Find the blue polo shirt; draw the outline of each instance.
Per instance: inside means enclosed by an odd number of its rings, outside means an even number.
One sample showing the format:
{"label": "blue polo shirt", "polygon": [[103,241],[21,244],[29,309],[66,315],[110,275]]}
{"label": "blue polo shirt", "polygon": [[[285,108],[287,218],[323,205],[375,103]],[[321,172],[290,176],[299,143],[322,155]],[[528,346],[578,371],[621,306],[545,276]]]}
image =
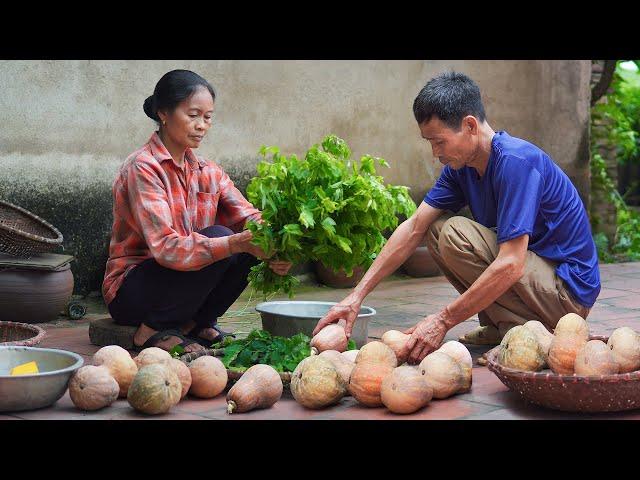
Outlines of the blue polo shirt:
{"label": "blue polo shirt", "polygon": [[435,184],[423,200],[434,208],[456,212],[468,204],[475,220],[489,229],[497,227],[497,244],[528,234],[530,238],[528,248],[540,256],[558,263],[556,273],[564,282],[577,301],[585,307],[592,307],[600,291],[600,282],[597,251],[592,236],[589,221],[583,204],[576,189],[567,176],[544,151],[527,141],[511,136],[502,130],[495,134],[492,140],[492,149],[485,174],[481,178],[473,167],[464,167],[457,171],[445,166]]}

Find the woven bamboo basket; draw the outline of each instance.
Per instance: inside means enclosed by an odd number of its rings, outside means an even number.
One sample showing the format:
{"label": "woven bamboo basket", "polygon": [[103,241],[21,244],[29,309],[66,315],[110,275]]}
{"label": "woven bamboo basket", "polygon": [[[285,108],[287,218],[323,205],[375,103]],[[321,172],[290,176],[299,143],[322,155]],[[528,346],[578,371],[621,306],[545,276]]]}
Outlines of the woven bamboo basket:
{"label": "woven bamboo basket", "polygon": [[30,324],[6,321],[0,321],[0,346],[23,346],[32,347],[38,345],[44,337],[45,332],[42,328]]}
{"label": "woven bamboo basket", "polygon": [[[569,412],[582,412],[589,413],[626,411],[640,408],[640,371],[621,374],[603,375],[596,376],[566,375],[555,374],[550,370],[544,370],[540,372],[526,372],[502,366],[497,361],[498,351],[489,354],[487,360],[487,366],[508,388],[530,402],[543,407]],[[608,337],[599,335],[591,335],[590,340],[601,340],[607,343]]]}
{"label": "woven bamboo basket", "polygon": [[5,201],[0,200],[0,251],[19,257],[28,257],[35,254],[51,252],[62,244],[63,237],[60,231],[43,219],[25,209]]}

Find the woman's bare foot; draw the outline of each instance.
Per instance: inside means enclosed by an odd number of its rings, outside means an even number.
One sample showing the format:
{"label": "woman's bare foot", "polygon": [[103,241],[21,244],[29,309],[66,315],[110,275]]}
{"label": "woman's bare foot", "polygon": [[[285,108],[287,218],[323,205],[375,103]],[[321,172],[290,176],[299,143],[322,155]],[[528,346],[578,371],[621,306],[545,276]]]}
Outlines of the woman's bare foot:
{"label": "woman's bare foot", "polygon": [[[138,347],[142,346],[150,337],[158,332],[158,331],[151,328],[143,324],[141,324],[134,335],[133,344]],[[163,337],[157,342],[153,346],[169,351],[174,347],[182,343],[184,341],[180,337],[169,334],[165,337]],[[204,346],[194,343],[184,347],[185,353],[189,353],[197,351],[204,350]]]}

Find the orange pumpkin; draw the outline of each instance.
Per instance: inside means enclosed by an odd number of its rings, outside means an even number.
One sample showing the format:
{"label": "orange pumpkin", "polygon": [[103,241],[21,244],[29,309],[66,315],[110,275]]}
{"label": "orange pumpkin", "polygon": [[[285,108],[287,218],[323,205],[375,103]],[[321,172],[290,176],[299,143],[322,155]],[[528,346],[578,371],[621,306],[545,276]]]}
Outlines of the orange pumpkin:
{"label": "orange pumpkin", "polygon": [[[378,363],[370,362],[358,362],[351,373],[348,389],[352,396],[360,403],[368,407],[376,407],[383,406],[381,398],[381,392],[382,382],[386,376],[392,373],[395,367],[383,362]],[[395,362],[395,354],[393,358]]]}

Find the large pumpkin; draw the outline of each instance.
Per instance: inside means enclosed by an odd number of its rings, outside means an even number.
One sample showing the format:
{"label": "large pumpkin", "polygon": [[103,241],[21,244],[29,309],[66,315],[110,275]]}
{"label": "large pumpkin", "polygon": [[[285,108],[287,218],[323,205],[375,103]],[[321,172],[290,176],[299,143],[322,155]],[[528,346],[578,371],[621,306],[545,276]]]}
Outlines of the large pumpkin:
{"label": "large pumpkin", "polygon": [[561,334],[554,336],[550,346],[547,362],[553,373],[569,375],[574,373],[576,357],[578,353],[584,346],[587,342],[582,335]]}
{"label": "large pumpkin", "polygon": [[[360,403],[368,407],[376,407],[383,406],[381,395],[382,382],[386,376],[392,373],[395,368],[387,363],[358,362],[351,373],[348,389],[352,396]],[[393,359],[395,360],[395,353]]]}
{"label": "large pumpkin", "polygon": [[640,336],[632,329],[628,327],[622,327],[614,330],[608,340],[607,344],[613,354],[613,358],[620,367],[620,373],[625,373],[635,371],[640,369]]}
{"label": "large pumpkin", "polygon": [[437,351],[444,353],[448,355],[458,362],[463,372],[464,380],[462,389],[459,391],[462,393],[470,391],[472,383],[472,370],[473,364],[471,355],[468,349],[461,343],[455,340],[451,340],[443,344]]}
{"label": "large pumpkin", "polygon": [[373,341],[364,345],[359,351],[354,362],[357,364],[362,363],[381,363],[387,365],[392,368],[398,367],[398,360],[392,348],[382,342],[377,341]]}
{"label": "large pumpkin", "polygon": [[181,399],[185,397],[189,390],[192,383],[191,371],[185,363],[175,358],[173,358],[168,362],[168,366],[172,369],[179,379],[181,383],[182,390],[181,391]]}
{"label": "large pumpkin", "polygon": [[382,342],[389,346],[395,352],[397,359],[397,364],[401,365],[406,362],[409,352],[405,351],[405,347],[412,335],[405,334],[397,330],[389,330],[384,333],[381,338]]}
{"label": "large pumpkin", "polygon": [[418,368],[411,366],[401,366],[394,369],[391,374],[387,375],[382,381],[380,394],[382,403],[393,413],[402,414],[410,414],[422,408],[428,404],[432,398],[433,394],[433,389],[425,380]]}
{"label": "large pumpkin", "polygon": [[342,377],[332,363],[326,358],[319,356],[311,356],[302,360],[295,369],[292,374],[290,387],[292,395],[297,402],[307,408],[314,409],[319,409],[339,402],[346,392],[346,385]]}
{"label": "large pumpkin", "polygon": [[192,395],[201,398],[213,398],[223,392],[228,382],[228,373],[224,365],[220,359],[212,356],[202,356],[189,363],[188,367],[190,371],[192,380],[189,392]]}
{"label": "large pumpkin", "polygon": [[444,399],[460,391],[464,388],[465,384],[464,374],[461,367],[458,362],[448,355],[439,351],[435,351],[425,357],[419,365],[419,370],[424,377],[426,382],[433,388],[433,397],[439,399]]}
{"label": "large pumpkin", "polygon": [[105,366],[119,385],[119,397],[123,398],[126,397],[130,385],[138,370],[138,367],[127,350],[117,345],[111,345],[100,348],[95,354],[92,359],[92,363],[96,366]]}
{"label": "large pumpkin", "polygon": [[319,354],[319,356],[328,359],[334,366],[342,378],[345,384],[348,384],[351,373],[356,364],[347,360],[342,354],[342,353],[335,350],[325,350]]}
{"label": "large pumpkin", "polygon": [[82,410],[92,411],[100,409],[110,405],[118,398],[120,387],[107,368],[102,366],[87,365],[80,368],[75,372],[69,382],[69,392],[71,400],[76,407]]}
{"label": "large pumpkin", "polygon": [[526,371],[539,371],[545,366],[545,359],[543,350],[538,341],[536,334],[523,326],[512,327],[502,340],[499,350],[498,362],[502,365],[514,369]]}
{"label": "large pumpkin", "polygon": [[554,337],[554,335],[539,321],[533,320],[526,322],[523,326],[535,334],[540,345],[542,349],[542,352],[546,363],[551,343]]}
{"label": "large pumpkin", "polygon": [[139,369],[144,366],[156,363],[162,363],[170,361],[173,357],[167,351],[162,349],[158,347],[149,347],[142,350],[134,359],[134,360]]}
{"label": "large pumpkin", "polygon": [[587,342],[589,338],[589,330],[587,322],[579,315],[574,313],[569,313],[560,318],[554,330],[554,334],[556,337],[560,335],[569,335],[575,337],[579,341]]}
{"label": "large pumpkin", "polygon": [[180,401],[182,388],[182,384],[177,376],[166,363],[156,363],[141,367],[138,371],[128,391],[127,399],[130,405],[135,409],[143,413],[152,415],[164,413]]}
{"label": "large pumpkin", "polygon": [[591,340],[584,345],[577,355],[575,360],[574,367],[575,374],[580,375],[604,375],[617,374],[619,370],[619,366],[614,360],[612,352],[605,343],[599,340]]}
{"label": "large pumpkin", "polygon": [[281,397],[283,392],[283,385],[282,380],[279,374],[271,365],[257,364],[246,370],[238,381],[233,386],[229,391],[226,398],[227,402],[227,411],[229,414],[236,413],[243,413],[255,409],[261,409],[268,408],[275,404]]}

